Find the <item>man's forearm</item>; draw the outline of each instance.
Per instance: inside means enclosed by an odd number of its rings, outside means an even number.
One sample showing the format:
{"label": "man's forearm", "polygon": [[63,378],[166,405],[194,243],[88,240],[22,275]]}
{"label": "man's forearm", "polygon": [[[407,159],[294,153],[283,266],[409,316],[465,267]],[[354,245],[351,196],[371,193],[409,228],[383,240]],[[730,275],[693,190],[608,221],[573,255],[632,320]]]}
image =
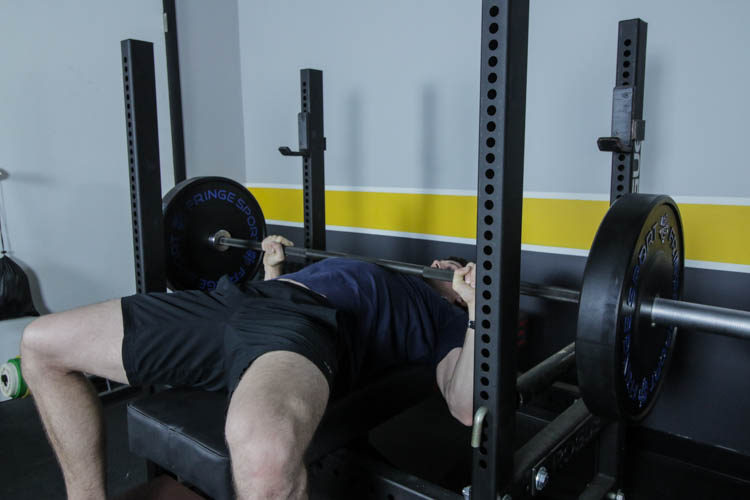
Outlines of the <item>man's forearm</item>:
{"label": "man's forearm", "polygon": [[264,281],[265,281],[277,278],[283,274],[282,270],[283,264],[275,266],[264,266]]}

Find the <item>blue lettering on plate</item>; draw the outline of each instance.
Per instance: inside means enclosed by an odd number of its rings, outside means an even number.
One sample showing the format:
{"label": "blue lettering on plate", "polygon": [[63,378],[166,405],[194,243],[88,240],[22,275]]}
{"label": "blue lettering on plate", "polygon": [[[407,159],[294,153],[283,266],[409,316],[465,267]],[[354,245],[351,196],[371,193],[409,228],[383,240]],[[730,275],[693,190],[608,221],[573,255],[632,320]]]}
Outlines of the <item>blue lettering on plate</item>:
{"label": "blue lettering on plate", "polygon": [[646,247],[650,247],[654,242],[655,240],[654,235],[656,227],[655,223],[654,226],[650,229],[646,235],[645,243]]}
{"label": "blue lettering on plate", "polygon": [[647,250],[647,246],[644,244],[639,251],[638,264],[642,265],[644,262],[647,256],[648,251]]}
{"label": "blue lettering on plate", "polygon": [[639,275],[641,267],[638,263],[634,267],[633,271],[632,280],[634,284],[638,284]]}
{"label": "blue lettering on plate", "polygon": [[[670,211],[660,215],[658,220],[644,235],[632,269],[631,280],[627,295],[623,300],[629,306],[634,307],[638,299],[638,283],[644,270],[643,264],[647,259],[652,246],[670,254],[673,267],[672,286],[672,297],[678,300],[681,278],[680,235],[670,223]],[[631,337],[634,326],[632,314],[623,317],[622,359],[623,377],[626,392],[631,401],[641,408],[647,405],[650,397],[656,390],[664,370],[676,329],[672,326],[666,328],[666,336],[660,351],[658,359],[651,371],[637,381],[633,369],[631,347]]]}
{"label": "blue lettering on plate", "polygon": [[649,396],[648,383],[647,379],[644,377],[642,380],[640,388],[638,392],[638,397],[639,407],[643,407],[645,404]]}
{"label": "blue lettering on plate", "polygon": [[239,267],[241,268],[230,276],[230,281],[237,283],[238,282],[244,277],[246,273],[244,267]]}
{"label": "blue lettering on plate", "polygon": [[664,244],[666,239],[667,239],[669,232],[671,228],[668,226],[662,228],[659,232],[661,243]]}
{"label": "blue lettering on plate", "polygon": [[632,307],[635,303],[636,291],[635,287],[631,286],[629,290],[629,292],[627,301],[627,305]]}
{"label": "blue lettering on plate", "polygon": [[243,256],[243,260],[244,264],[249,266],[255,263],[257,259],[258,253],[255,251],[251,250],[247,250]]}
{"label": "blue lettering on plate", "polygon": [[629,359],[630,349],[631,336],[628,332],[623,338],[623,352],[625,353],[625,357],[626,361]]}
{"label": "blue lettering on plate", "polygon": [[208,280],[201,278],[199,284],[199,289],[202,290],[211,290],[215,289],[217,285],[217,281],[213,280]]}
{"label": "blue lettering on plate", "polygon": [[174,229],[183,230],[185,227],[185,218],[184,214],[180,213],[173,217],[171,225]]}

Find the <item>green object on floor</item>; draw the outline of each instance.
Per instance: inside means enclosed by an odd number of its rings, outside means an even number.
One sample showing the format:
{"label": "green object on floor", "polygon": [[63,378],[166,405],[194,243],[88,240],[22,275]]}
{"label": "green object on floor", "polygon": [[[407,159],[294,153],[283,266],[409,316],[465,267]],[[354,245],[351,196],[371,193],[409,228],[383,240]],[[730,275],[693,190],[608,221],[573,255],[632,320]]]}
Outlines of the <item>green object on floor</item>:
{"label": "green object on floor", "polygon": [[0,392],[7,397],[14,398],[24,398],[29,395],[29,389],[22,375],[20,356],[11,359],[6,363],[0,366]]}

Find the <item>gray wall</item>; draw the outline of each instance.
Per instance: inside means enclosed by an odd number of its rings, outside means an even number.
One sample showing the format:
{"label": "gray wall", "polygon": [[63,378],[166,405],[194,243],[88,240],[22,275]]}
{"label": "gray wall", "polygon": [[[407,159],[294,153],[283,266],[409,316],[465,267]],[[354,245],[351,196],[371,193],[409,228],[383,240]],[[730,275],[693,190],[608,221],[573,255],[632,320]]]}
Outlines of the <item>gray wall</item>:
{"label": "gray wall", "polygon": [[223,0],[210,2],[182,1],[176,3],[177,15],[186,158],[187,177],[203,175],[219,175],[243,181],[245,176],[244,140],[242,110],[242,89],[240,80],[238,10],[237,0]]}
{"label": "gray wall", "polygon": [[299,70],[306,67],[324,70],[325,123],[328,148],[326,155],[326,182],[330,185],[476,189],[480,3],[445,1],[384,1],[373,4],[341,0],[299,1],[239,2],[240,38],[248,183],[301,183],[298,161],[280,157],[276,147],[283,145],[297,146],[297,114],[299,110]]}
{"label": "gray wall", "polygon": [[[276,153],[276,146],[296,143],[296,114],[299,110],[298,70],[307,66],[324,70],[328,185],[476,189],[480,1],[382,1],[377,6],[344,0],[238,2],[248,183],[300,183],[298,171]],[[643,147],[642,191],[677,195],[747,197],[750,190],[747,158],[744,150],[745,118],[750,112],[750,100],[741,98],[750,75],[746,48],[749,43],[750,2],[726,0],[712,8],[698,0],[603,2],[598,0],[552,1],[531,1],[529,55],[525,191],[608,194],[609,156],[596,150],[595,138],[610,134],[611,101],[615,72],[617,22],[639,16],[649,23],[645,97],[646,141]]]}
{"label": "gray wall", "polygon": [[729,0],[713,3],[690,0],[607,2],[592,0],[531,2],[527,123],[526,190],[537,191],[592,193],[607,192],[609,177],[609,156],[595,151],[595,137],[610,135],[611,91],[614,81],[618,21],[640,17],[648,23],[644,117],[646,121],[646,140],[643,145],[642,192],[665,192],[676,195],[747,197],[750,190],[743,136],[747,133],[746,117],[750,111],[750,99],[745,98],[745,82],[750,76],[747,52],[750,36],[746,23],[750,17],[750,3],[742,0]]}
{"label": "gray wall", "polygon": [[[161,2],[143,0],[128,2],[101,2],[92,0],[69,2],[4,0],[0,2],[0,59],[3,63],[0,90],[0,168],[8,172],[8,178],[0,181],[0,198],[7,246],[11,257],[23,265],[31,280],[36,303],[42,312],[54,312],[134,292],[134,278],[120,44],[121,39],[134,38],[155,42],[155,51],[162,163],[165,167],[164,186],[171,185],[171,155],[161,7]],[[17,344],[22,326],[17,322],[0,322],[0,334],[5,340],[0,357],[0,362],[18,353]]]}

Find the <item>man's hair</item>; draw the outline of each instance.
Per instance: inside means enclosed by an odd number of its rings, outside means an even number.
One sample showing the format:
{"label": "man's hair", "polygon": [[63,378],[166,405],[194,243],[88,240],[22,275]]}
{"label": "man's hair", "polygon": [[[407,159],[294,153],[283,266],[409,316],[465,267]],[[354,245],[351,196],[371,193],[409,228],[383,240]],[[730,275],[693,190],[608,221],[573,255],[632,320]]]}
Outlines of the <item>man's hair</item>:
{"label": "man's hair", "polygon": [[454,256],[450,256],[445,259],[442,260],[450,260],[454,261],[458,263],[463,267],[464,267],[468,264],[468,260],[461,257]]}

